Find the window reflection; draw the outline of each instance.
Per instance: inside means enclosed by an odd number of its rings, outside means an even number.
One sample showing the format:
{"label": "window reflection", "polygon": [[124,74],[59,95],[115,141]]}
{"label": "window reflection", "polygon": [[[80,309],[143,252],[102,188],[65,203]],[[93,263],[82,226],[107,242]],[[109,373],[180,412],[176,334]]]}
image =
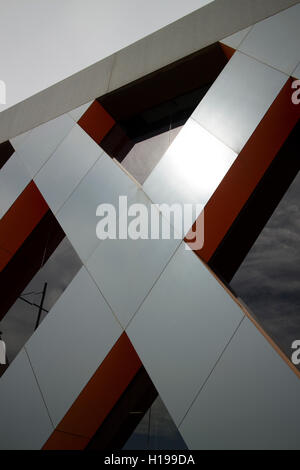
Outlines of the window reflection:
{"label": "window reflection", "polygon": [[145,415],[123,448],[123,450],[185,450],[187,447],[178,430],[159,396]]}
{"label": "window reflection", "polygon": [[44,300],[39,321],[41,323],[54,304],[69,284],[81,267],[82,264],[67,238],[64,238],[48,260],[41,268],[14,303],[0,323],[0,329],[3,333],[3,338],[6,344],[8,362],[12,361],[33,333],[36,327],[44,289],[46,284],[47,288],[45,292]]}

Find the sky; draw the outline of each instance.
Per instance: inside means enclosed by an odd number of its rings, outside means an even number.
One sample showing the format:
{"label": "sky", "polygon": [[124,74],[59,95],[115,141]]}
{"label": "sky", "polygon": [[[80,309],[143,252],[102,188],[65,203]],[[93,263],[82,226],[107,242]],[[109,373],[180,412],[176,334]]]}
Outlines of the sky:
{"label": "sky", "polygon": [[290,359],[292,353],[291,346],[293,341],[300,338],[300,175],[298,174],[265,227],[240,268],[233,279],[231,285],[238,296],[241,297],[257,318],[259,322],[272,337]]}
{"label": "sky", "polygon": [[0,0],[0,50],[1,62],[0,79],[6,83],[7,95],[7,105],[0,105],[0,111],[12,106],[110,55],[207,4],[212,0],[144,0],[25,0]]}

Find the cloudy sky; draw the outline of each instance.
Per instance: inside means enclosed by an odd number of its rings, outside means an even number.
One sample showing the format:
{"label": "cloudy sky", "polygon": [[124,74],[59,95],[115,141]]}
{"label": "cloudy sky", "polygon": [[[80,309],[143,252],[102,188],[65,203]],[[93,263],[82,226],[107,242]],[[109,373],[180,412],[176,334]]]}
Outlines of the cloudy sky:
{"label": "cloudy sky", "polygon": [[260,323],[278,344],[288,357],[291,357],[291,345],[293,341],[300,338],[300,196],[300,175],[298,175],[262,232],[237,273],[231,283],[234,290],[250,308]]}

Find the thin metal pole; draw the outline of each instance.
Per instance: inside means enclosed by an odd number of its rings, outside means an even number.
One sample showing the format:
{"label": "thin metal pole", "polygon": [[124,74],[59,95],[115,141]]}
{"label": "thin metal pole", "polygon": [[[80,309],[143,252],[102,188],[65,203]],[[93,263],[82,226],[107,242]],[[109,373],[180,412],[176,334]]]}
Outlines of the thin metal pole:
{"label": "thin metal pole", "polygon": [[[20,296],[19,299],[32,306],[34,306],[40,308],[40,305],[31,302],[26,299],[24,299],[24,298]],[[46,313],[48,313],[48,310],[47,310],[43,308],[42,307],[42,311]],[[43,292],[39,293],[42,294],[42,293]]]}
{"label": "thin metal pole", "polygon": [[36,324],[34,330],[34,331],[38,328],[40,321],[41,316],[43,309],[43,305],[46,293],[47,287],[47,282],[45,282],[43,291],[41,301],[39,308],[38,316],[37,319]]}

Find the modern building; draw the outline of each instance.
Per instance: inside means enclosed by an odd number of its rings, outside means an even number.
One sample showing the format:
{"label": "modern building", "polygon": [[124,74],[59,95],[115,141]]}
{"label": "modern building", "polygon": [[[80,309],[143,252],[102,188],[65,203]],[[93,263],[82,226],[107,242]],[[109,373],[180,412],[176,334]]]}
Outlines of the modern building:
{"label": "modern building", "polygon": [[[14,27],[14,62],[11,49],[5,53],[0,95],[4,103],[0,109],[0,328],[2,332],[0,376],[0,449],[89,450],[132,449],[300,449],[300,376],[297,351],[300,347],[300,182],[299,169],[300,65],[300,2],[295,0],[226,0],[179,2],[139,2],[141,8],[130,12],[130,0],[109,16],[106,9],[103,31],[96,28],[105,1],[74,2],[74,19],[67,0],[37,7],[38,0],[29,0],[35,8],[20,18],[16,0],[4,7],[2,34],[10,38],[13,20],[21,22],[19,37]],[[57,50],[63,37],[62,50],[56,69],[48,71],[44,53]],[[109,204],[117,220],[103,219]],[[188,222],[175,216],[190,207]],[[36,48],[23,60],[24,49],[36,42]],[[82,23],[78,41],[75,18]],[[38,56],[45,64],[44,69],[34,62]],[[160,232],[153,236],[154,218]],[[162,227],[171,234],[161,237]],[[147,218],[147,234],[141,227]]]}

